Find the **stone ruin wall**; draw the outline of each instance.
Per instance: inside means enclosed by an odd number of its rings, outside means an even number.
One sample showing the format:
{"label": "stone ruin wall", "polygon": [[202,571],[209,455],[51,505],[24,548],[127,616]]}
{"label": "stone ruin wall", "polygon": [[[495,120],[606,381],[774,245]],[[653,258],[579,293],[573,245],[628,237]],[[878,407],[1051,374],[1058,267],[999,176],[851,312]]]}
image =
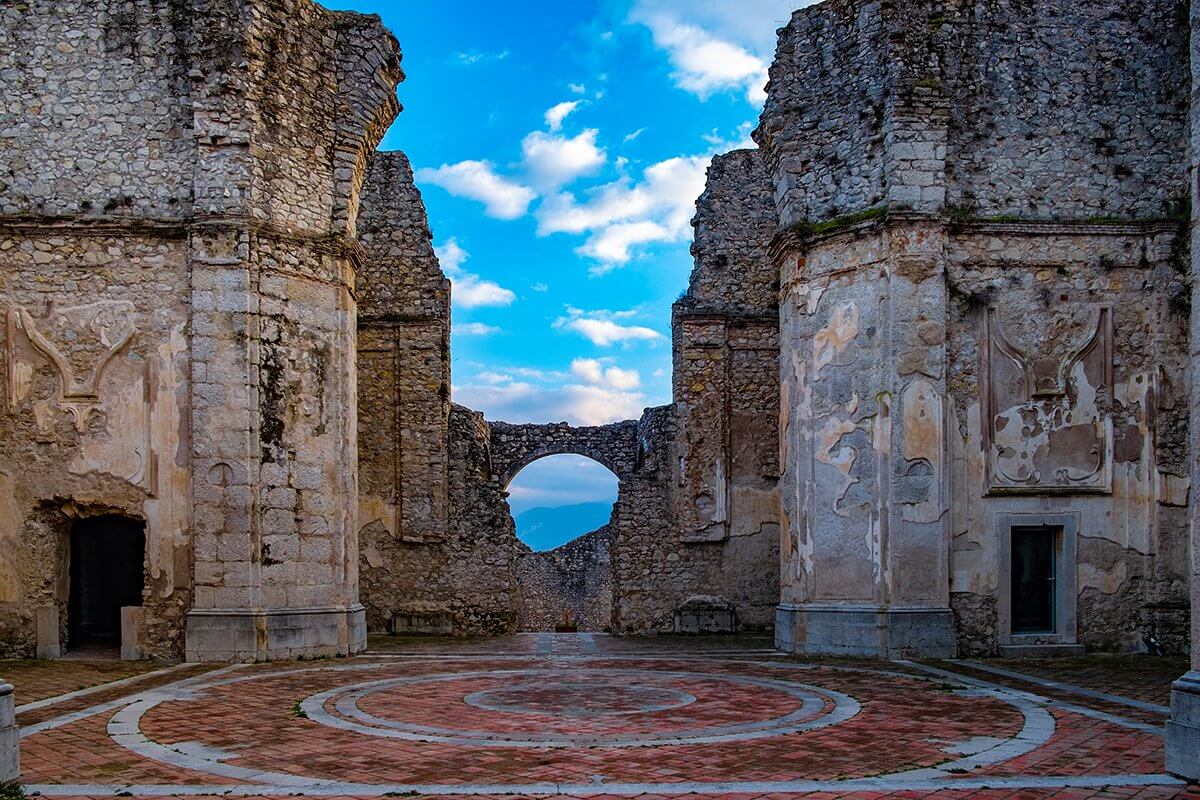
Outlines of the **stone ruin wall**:
{"label": "stone ruin wall", "polygon": [[364,188],[360,233],[366,254],[359,276],[360,305],[358,362],[360,591],[370,630],[406,633],[499,634],[515,631],[514,589],[517,539],[501,494],[491,479],[490,432],[480,415],[450,402],[450,287],[436,259],[424,207],[407,158],[400,152],[380,152],[372,159]]}
{"label": "stone ruin wall", "polygon": [[[767,176],[754,151],[717,157],[697,212],[696,266],[689,291],[675,307],[675,406],[647,410],[641,420],[596,427],[486,423],[467,409],[447,410],[449,295],[432,249],[432,237],[407,162],[400,153],[380,153],[372,163],[365,188],[361,229],[367,257],[360,273],[359,432],[362,596],[371,630],[423,633],[488,634],[512,632],[518,623],[531,572],[543,598],[578,595],[549,577],[546,554],[523,555],[503,493],[518,470],[546,454],[573,453],[590,457],[610,468],[620,480],[609,536],[570,550],[595,554],[591,575],[602,583],[611,558],[612,618],[588,626],[626,633],[673,632],[679,609],[729,608],[742,629],[770,628],[778,591],[777,443],[778,395],[776,285],[766,253],[774,218]],[[585,576],[586,594],[607,594]],[[456,439],[454,415],[461,415],[464,438]],[[581,579],[560,571],[568,585]]]}
{"label": "stone ruin wall", "polygon": [[[832,635],[870,652],[936,651],[955,637],[963,653],[992,652],[1005,642],[1004,523],[1036,514],[1073,525],[1076,640],[1097,648],[1133,649],[1150,629],[1173,651],[1186,645],[1186,246],[1179,220],[1186,189],[1186,4],[1177,0],[1077,4],[829,0],[796,13],[781,34],[756,150],[717,156],[697,208],[693,279],[673,311],[674,403],[624,424],[629,440],[610,532],[614,630],[629,633],[692,629],[701,617],[767,629],[782,585],[780,644],[794,648]],[[6,654],[33,651],[40,608],[65,631],[66,533],[75,517],[116,512],[147,523],[146,586],[138,642],[146,655],[222,658],[352,652],[372,630],[502,634],[518,627],[518,552],[495,440],[497,426],[449,401],[449,292],[406,158],[372,151],[397,108],[398,48],[376,19],[326,11],[304,0],[197,0],[187,8],[161,0],[42,3],[0,10],[0,73],[15,90],[0,107],[5,166],[0,212],[3,408],[0,425],[0,632]]]}
{"label": "stone ruin wall", "polygon": [[[780,644],[790,648],[827,651],[848,641],[852,652],[942,651],[989,654],[1005,644],[1084,644],[1099,649],[1134,650],[1151,630],[1174,652],[1187,646],[1185,343],[1187,332],[1186,244],[1178,213],[1186,187],[1185,4],[1167,0],[1129,4],[873,3],[832,0],[796,13],[782,34],[757,138],[772,171],[781,231],[772,248],[782,272],[784,570]],[[1060,630],[1035,642],[1008,637],[1007,538],[1009,524],[1061,524],[1074,551],[1065,577],[1076,589],[1060,602]]]}
{"label": "stone ruin wall", "polygon": [[611,528],[606,525],[549,551],[535,552],[520,544],[516,567],[518,591],[517,606],[519,631],[553,631],[559,626],[567,626],[582,631],[611,631],[613,594],[611,560]]}
{"label": "stone ruin wall", "polygon": [[6,320],[0,352],[4,407],[0,422],[0,634],[5,655],[33,655],[40,610],[47,612],[45,638],[59,645],[66,628],[66,541],[71,519],[113,511],[146,523],[145,588],[137,642],[145,656],[176,658],[189,658],[218,659],[348,652],[363,646],[356,559],[353,377],[342,365],[354,354],[357,195],[365,161],[398,109],[393,89],[401,77],[397,44],[374,18],[329,12],[303,0],[173,3],[160,0],[81,3],[29,2],[0,10],[0,72],[9,91],[0,109],[4,170],[0,200],[0,300]]}
{"label": "stone ruin wall", "polygon": [[683,608],[733,608],[739,629],[771,629],[778,596],[778,340],[777,281],[766,250],[775,226],[770,183],[756,150],[715,156],[695,215],[694,266],[687,291],[673,308],[673,406],[648,411],[639,424],[639,438],[655,471],[622,493],[617,505],[614,539],[615,598],[617,629],[638,632],[672,632],[679,626],[676,612]]}

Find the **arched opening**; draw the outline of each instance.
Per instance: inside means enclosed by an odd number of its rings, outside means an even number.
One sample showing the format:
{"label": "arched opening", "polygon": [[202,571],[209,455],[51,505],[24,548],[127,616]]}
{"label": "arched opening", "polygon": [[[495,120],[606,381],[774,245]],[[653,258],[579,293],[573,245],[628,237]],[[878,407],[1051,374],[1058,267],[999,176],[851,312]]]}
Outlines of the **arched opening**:
{"label": "arched opening", "polygon": [[68,601],[68,646],[72,649],[93,646],[116,646],[121,642],[122,607],[142,606],[144,579],[145,531],[143,522],[119,515],[103,515],[78,519],[71,525],[69,546],[70,582]]}
{"label": "arched opening", "polygon": [[610,628],[612,604],[611,535],[609,523],[618,490],[618,477],[598,462],[578,454],[544,456],[520,469],[508,486],[508,501],[517,532],[518,624],[522,631],[601,631]]}

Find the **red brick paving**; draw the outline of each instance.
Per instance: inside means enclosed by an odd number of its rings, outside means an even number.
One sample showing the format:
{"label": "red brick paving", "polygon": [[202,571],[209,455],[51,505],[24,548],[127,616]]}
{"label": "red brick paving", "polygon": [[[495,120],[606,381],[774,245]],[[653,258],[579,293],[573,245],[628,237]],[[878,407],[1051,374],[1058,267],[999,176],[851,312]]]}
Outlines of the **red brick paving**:
{"label": "red brick paving", "polygon": [[1168,706],[1171,684],[1189,670],[1189,663],[1187,657],[1158,657],[1146,655],[1092,655],[1094,656],[1037,659],[1027,658],[989,659],[983,662],[1009,670],[1144,702]]}
{"label": "red brick paving", "polygon": [[86,660],[46,660],[0,659],[0,679],[15,686],[15,703],[19,705],[134,676],[162,668],[164,664],[146,661]]}
{"label": "red brick paving", "polygon": [[[946,682],[879,674],[897,667],[883,662],[818,662],[803,670],[782,659],[740,656],[714,657],[722,645],[710,645],[701,660],[648,655],[640,658],[536,658],[536,637],[512,637],[497,649],[508,658],[348,660],[250,666],[222,676],[252,678],[199,691],[195,699],[164,700],[143,716],[140,729],[151,740],[168,746],[194,742],[228,752],[225,764],[307,777],[384,784],[511,784],[546,782],[587,786],[599,775],[604,782],[672,784],[677,782],[837,780],[887,775],[959,759],[945,748],[980,737],[1012,738],[1022,727],[1023,717],[1013,705],[993,697],[956,694]],[[727,682],[704,675],[748,676],[826,688],[856,698],[862,710],[850,720],[828,727],[749,740],[636,747],[506,748],[381,738],[325,725],[294,713],[299,701],[326,689],[390,678],[484,671],[489,674],[409,684],[366,695],[359,705],[365,711],[396,722],[497,735],[661,733],[763,721],[797,711],[801,701],[778,689]],[[23,780],[27,783],[106,784],[198,784],[219,786],[246,782],[159,763],[116,745],[106,734],[108,712],[28,737],[22,744]],[[1163,770],[1162,740],[1159,736],[1055,708],[1056,729],[1050,740],[1031,753],[971,773],[970,777],[1027,776],[1156,775]],[[815,800],[937,797],[949,800],[1200,800],[1200,790],[1178,786],[1113,786],[1102,789],[945,789],[933,792],[840,792],[834,783],[828,791],[809,794]],[[463,703],[462,697],[482,689],[520,687],[503,698],[531,703],[541,711],[576,702],[590,711],[630,712],[636,700],[609,685],[622,686],[621,671],[628,673],[628,685],[668,688],[695,696],[696,702],[660,711],[562,716],[480,708]],[[499,673],[525,669],[562,671],[563,683]],[[587,695],[588,670],[618,671],[599,682],[610,688]],[[602,653],[620,654],[620,644],[596,637]],[[453,645],[443,641],[415,648],[420,652],[441,651]],[[555,655],[578,653],[574,647],[557,647]],[[1118,707],[1114,712],[1130,719],[1133,709]],[[472,642],[463,651],[484,649],[485,643]],[[676,641],[659,653],[679,651]],[[834,709],[830,699],[818,717]],[[377,668],[343,668],[372,663]]]}

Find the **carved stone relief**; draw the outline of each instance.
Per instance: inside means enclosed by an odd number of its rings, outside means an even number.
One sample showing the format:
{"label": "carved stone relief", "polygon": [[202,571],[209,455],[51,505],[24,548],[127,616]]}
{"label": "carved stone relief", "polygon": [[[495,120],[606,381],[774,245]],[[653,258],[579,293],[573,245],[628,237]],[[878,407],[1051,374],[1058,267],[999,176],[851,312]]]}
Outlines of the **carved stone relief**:
{"label": "carved stone relief", "polygon": [[1016,304],[1003,311],[995,306],[987,311],[983,353],[985,368],[984,392],[987,483],[989,493],[1111,492],[1113,437],[1112,421],[1113,379],[1111,313],[1107,305],[1064,305],[1036,315]]}
{"label": "carved stone relief", "polygon": [[[69,468],[72,473],[106,472],[139,486],[152,496],[156,493],[156,468],[152,443],[156,369],[152,359],[135,368],[135,376],[101,396],[103,383],[120,354],[127,349],[137,332],[134,320],[135,306],[129,301],[103,300],[83,305],[60,308],[51,303],[45,318],[36,320],[26,307],[12,306],[6,312],[6,391],[9,413],[17,413],[30,393],[37,363],[43,360],[51,365],[59,378],[57,396],[34,403],[33,414],[39,434],[48,435],[59,419],[56,410],[71,416],[79,450]],[[98,415],[104,416],[104,428],[93,430],[92,419]]]}

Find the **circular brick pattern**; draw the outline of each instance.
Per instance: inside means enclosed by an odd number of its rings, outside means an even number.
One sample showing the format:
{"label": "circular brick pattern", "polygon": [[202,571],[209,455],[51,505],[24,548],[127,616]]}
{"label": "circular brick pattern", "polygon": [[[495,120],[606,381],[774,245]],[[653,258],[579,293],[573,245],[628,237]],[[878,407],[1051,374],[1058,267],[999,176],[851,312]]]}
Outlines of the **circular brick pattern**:
{"label": "circular brick pattern", "polygon": [[[801,665],[784,662],[641,662],[627,667],[597,659],[549,664],[532,660],[467,664],[460,662],[351,663],[202,677],[183,689],[140,696],[110,719],[107,732],[114,743],[152,762],[223,780],[353,795],[365,785],[405,794],[413,786],[442,786],[448,775],[467,775],[493,793],[505,786],[552,785],[601,774],[606,781],[641,781],[648,775],[689,776],[710,781],[809,781],[875,777],[902,780],[949,779],[1016,759],[1044,746],[1055,730],[1054,715],[1021,697],[977,688],[948,690],[943,684],[883,670],[847,665]],[[656,792],[668,784],[647,784],[645,791]]]}
{"label": "circular brick pattern", "polygon": [[592,717],[615,716],[671,710],[696,702],[696,697],[686,692],[666,687],[588,680],[567,680],[556,685],[526,684],[482,690],[470,693],[463,698],[464,703],[485,710],[565,717]]}
{"label": "circular brick pattern", "polygon": [[[674,744],[701,744],[756,739],[815,729],[844,722],[857,714],[861,706],[852,697],[829,689],[775,679],[723,673],[595,669],[560,670],[524,669],[503,671],[461,672],[383,679],[330,689],[311,696],[300,704],[308,719],[321,724],[376,737],[483,747],[551,748],[556,747],[640,747]],[[457,696],[461,704],[479,712],[465,716],[443,715],[438,718],[461,720],[459,727],[435,726],[416,717],[398,698],[419,693],[450,700],[439,692],[439,683],[456,688],[481,680],[494,685]],[[769,713],[755,717],[752,706],[729,709],[736,722],[701,722],[707,706],[747,688],[757,697],[770,696]],[[596,725],[606,717],[627,719],[634,714],[678,711],[686,707],[697,714],[672,714],[653,720],[653,725],[630,731],[626,725]],[[529,714],[562,718],[566,725],[532,724],[510,716]],[[673,682],[695,687],[693,694],[669,686]],[[695,701],[703,693],[710,702]]]}

